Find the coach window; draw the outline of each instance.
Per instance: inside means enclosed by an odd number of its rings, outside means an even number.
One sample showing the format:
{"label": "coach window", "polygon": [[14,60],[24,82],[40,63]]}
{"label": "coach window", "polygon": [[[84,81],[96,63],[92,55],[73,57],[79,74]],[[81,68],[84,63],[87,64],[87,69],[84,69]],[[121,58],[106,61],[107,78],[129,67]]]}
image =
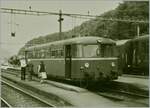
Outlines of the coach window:
{"label": "coach window", "polygon": [[38,58],[38,52],[39,51],[35,50],[35,58]]}
{"label": "coach window", "polygon": [[29,53],[28,51],[27,58],[32,58],[32,52],[30,51]]}
{"label": "coach window", "polygon": [[38,57],[36,58],[41,58],[41,54],[39,50],[37,54]]}
{"label": "coach window", "polygon": [[40,52],[38,54],[38,58],[42,58],[42,54],[41,51],[37,51]]}
{"label": "coach window", "polygon": [[45,58],[49,58],[49,56],[48,47],[45,51]]}
{"label": "coach window", "polygon": [[55,55],[55,51],[52,51],[52,57],[56,56]]}
{"label": "coach window", "polygon": [[58,52],[58,57],[62,57],[62,50],[59,49]]}
{"label": "coach window", "polygon": [[36,58],[40,58],[38,57],[40,56],[38,51],[36,51]]}
{"label": "coach window", "polygon": [[32,53],[33,53],[33,58],[36,58],[36,50],[34,49]]}
{"label": "coach window", "polygon": [[44,58],[46,58],[47,52],[46,48],[45,50],[44,48]]}
{"label": "coach window", "polygon": [[61,57],[65,56],[64,55],[64,54],[63,50],[60,50]]}
{"label": "coach window", "polygon": [[45,58],[45,52],[43,52],[45,51],[41,52],[41,58]]}
{"label": "coach window", "polygon": [[33,51],[31,51],[30,54],[30,58],[33,58]]}
{"label": "coach window", "polygon": [[39,58],[42,58],[42,54],[40,50],[39,53]]}
{"label": "coach window", "polygon": [[33,58],[37,58],[36,57],[37,53],[36,55],[36,50],[34,50],[33,53]]}
{"label": "coach window", "polygon": [[51,49],[52,48],[48,48],[48,53],[47,51],[48,55],[48,58],[52,57],[51,56],[51,52],[52,54]]}
{"label": "coach window", "polygon": [[57,50],[55,50],[55,57],[56,59],[59,55],[59,51]]}

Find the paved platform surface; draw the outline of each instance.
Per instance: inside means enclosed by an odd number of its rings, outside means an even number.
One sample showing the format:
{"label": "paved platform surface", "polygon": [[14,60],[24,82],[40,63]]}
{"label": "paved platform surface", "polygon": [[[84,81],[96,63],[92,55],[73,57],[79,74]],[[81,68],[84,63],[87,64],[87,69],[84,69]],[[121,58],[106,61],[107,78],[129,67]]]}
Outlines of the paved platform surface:
{"label": "paved platform surface", "polygon": [[[2,73],[2,75],[12,80],[18,82],[16,83],[20,83],[24,85],[28,85],[29,86],[37,89],[38,90],[43,91],[43,92],[52,94],[68,102],[74,106],[81,107],[104,107],[102,106],[109,107],[117,107],[126,106],[121,104],[120,104],[113,101],[98,95],[94,93],[90,92],[87,90],[77,87],[78,88],[74,87],[73,87],[69,85],[59,83],[55,84],[55,85],[59,85],[59,88],[58,86],[54,86],[54,84],[56,82],[46,83],[40,84],[38,80],[39,79],[32,80],[34,81],[29,81],[25,80],[25,81],[20,80],[20,77],[13,75],[11,75],[7,73]],[[67,87],[72,89],[66,89],[62,88],[62,86],[66,86]]]}
{"label": "paved platform surface", "polygon": [[131,75],[121,75],[123,76],[118,76],[120,77],[116,80],[114,81],[119,82],[121,82],[131,84],[139,88],[140,89],[146,90],[149,91],[149,78],[147,77],[138,77]]}

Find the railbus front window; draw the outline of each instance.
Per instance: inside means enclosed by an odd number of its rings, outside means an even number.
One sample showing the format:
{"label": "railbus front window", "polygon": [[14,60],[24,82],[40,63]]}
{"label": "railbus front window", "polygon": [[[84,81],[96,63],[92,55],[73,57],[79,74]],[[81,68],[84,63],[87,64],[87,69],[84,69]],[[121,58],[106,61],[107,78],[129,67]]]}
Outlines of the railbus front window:
{"label": "railbus front window", "polygon": [[86,44],[88,45],[84,45],[80,44],[82,45],[72,45],[71,48],[71,53],[72,57],[78,57],[76,58],[85,57],[85,58],[88,57],[86,58],[99,57],[113,57],[114,55],[114,50],[115,46],[114,48],[115,45],[111,44],[98,44],[92,45]]}
{"label": "railbus front window", "polygon": [[97,57],[99,52],[98,51],[98,47],[99,49],[98,45],[83,45],[83,57]]}
{"label": "railbus front window", "polygon": [[76,58],[85,57],[89,57],[87,58],[92,57],[96,57],[97,55],[97,49],[99,48],[98,45],[85,45],[79,44],[81,45],[72,45],[72,50],[71,48],[72,52],[71,50],[72,57],[78,57]]}
{"label": "railbus front window", "polygon": [[110,44],[101,44],[97,45],[98,44],[94,45],[83,45],[83,57],[113,57],[114,55],[114,46],[116,45]]}
{"label": "railbus front window", "polygon": [[113,57],[114,55],[114,45],[110,44],[102,44],[99,46],[100,48],[101,57]]}

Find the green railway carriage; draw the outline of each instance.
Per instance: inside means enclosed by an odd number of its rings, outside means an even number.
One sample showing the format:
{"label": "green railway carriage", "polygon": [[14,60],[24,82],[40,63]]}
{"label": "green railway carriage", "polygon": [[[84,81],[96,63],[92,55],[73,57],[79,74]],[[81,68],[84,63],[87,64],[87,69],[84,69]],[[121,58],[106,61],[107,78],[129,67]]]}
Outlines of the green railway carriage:
{"label": "green railway carriage", "polygon": [[125,62],[125,66],[123,68],[125,73],[131,74],[144,75],[149,75],[149,36],[140,36],[142,37],[138,37],[127,42],[125,45],[126,49],[125,47],[125,56],[126,54]]}
{"label": "green railway carriage", "polygon": [[78,81],[84,80],[87,76],[90,80],[94,81],[98,81],[103,79],[112,80],[117,79],[118,75],[118,60],[114,55],[114,48],[116,44],[113,40],[107,38],[95,37],[77,37],[75,38],[74,38],[63,40],[48,43],[34,46],[32,46],[26,49],[27,51],[27,56],[34,65],[34,71],[36,75],[37,73],[37,66],[39,65],[40,61],[44,61],[44,62],[46,66],[46,71],[48,74],[48,76],[58,78],[64,79],[68,79]]}
{"label": "green railway carriage", "polygon": [[149,75],[149,36],[145,35],[147,36],[143,36],[137,37],[133,39],[128,40],[127,42],[122,45],[121,46],[117,45],[118,48],[119,64],[121,64],[120,69],[122,69],[123,72],[121,72],[127,74],[144,75]]}
{"label": "green railway carriage", "polygon": [[120,40],[116,41],[115,55],[117,58],[118,56],[118,71],[120,76],[124,73],[123,68],[124,65],[125,67],[125,58],[126,54],[125,56],[126,52],[125,53],[126,45],[125,47],[126,42],[127,42],[131,39],[127,39],[125,40]]}

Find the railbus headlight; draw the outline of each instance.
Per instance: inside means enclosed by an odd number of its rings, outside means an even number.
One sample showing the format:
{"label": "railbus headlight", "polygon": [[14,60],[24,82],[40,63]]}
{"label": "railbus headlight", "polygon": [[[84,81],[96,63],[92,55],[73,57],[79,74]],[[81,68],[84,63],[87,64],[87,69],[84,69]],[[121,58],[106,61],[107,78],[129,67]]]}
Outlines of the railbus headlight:
{"label": "railbus headlight", "polygon": [[113,63],[112,61],[111,66],[114,67],[116,66],[114,61]]}
{"label": "railbus headlight", "polygon": [[89,68],[89,63],[85,63],[84,66],[87,68]]}
{"label": "railbus headlight", "polygon": [[83,71],[84,69],[83,65],[82,67],[81,65],[80,70]]}

